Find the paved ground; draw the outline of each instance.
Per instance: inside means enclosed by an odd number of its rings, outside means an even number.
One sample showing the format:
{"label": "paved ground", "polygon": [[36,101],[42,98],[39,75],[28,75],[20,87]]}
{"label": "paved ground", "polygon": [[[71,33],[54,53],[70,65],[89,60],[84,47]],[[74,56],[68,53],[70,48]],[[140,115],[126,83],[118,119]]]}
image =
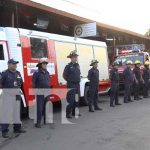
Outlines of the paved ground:
{"label": "paved ground", "polygon": [[82,116],[80,119],[73,119],[72,121],[77,124],[71,125],[64,125],[60,124],[60,113],[58,112],[55,113],[55,119],[56,123],[52,125],[47,125],[40,129],[35,129],[31,120],[29,121],[25,121],[25,127],[28,132],[24,134],[17,138],[9,140],[3,140],[0,136],[0,149],[5,150],[28,150],[61,150],[92,150],[90,149],[97,150],[150,150],[150,99],[145,99],[141,101],[137,101],[129,104],[124,104],[120,106],[114,108],[110,108],[108,104],[108,97],[102,97],[103,102],[99,104],[104,109],[102,112],[88,113],[87,107],[81,107],[80,112],[81,110]]}

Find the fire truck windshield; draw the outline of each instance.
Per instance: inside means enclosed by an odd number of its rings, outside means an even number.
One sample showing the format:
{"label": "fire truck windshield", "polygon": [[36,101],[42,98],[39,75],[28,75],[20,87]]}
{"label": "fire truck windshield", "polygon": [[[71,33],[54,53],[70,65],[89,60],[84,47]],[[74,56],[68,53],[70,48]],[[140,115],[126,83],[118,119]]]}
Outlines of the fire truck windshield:
{"label": "fire truck windshield", "polygon": [[143,65],[144,61],[144,54],[140,53],[137,54],[133,54],[121,55],[116,58],[114,62],[118,64],[120,66],[126,65],[126,62],[129,60],[133,62],[134,64],[135,60],[139,60]]}

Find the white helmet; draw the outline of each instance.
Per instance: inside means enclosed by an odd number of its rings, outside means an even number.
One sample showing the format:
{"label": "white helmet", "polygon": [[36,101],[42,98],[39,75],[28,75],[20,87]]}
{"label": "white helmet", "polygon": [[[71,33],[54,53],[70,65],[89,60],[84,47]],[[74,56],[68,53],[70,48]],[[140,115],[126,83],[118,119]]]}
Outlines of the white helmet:
{"label": "white helmet", "polygon": [[38,65],[37,63],[37,67],[39,67],[39,65],[43,63],[47,63],[48,65],[48,58],[43,57],[43,58],[40,59]]}
{"label": "white helmet", "polygon": [[41,58],[39,61],[39,63],[48,63],[48,58]]}

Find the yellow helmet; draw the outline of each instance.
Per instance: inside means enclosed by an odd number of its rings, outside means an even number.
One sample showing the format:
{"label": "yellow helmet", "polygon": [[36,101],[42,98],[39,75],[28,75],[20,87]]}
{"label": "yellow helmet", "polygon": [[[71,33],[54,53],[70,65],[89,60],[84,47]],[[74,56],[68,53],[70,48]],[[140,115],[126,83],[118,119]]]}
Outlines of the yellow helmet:
{"label": "yellow helmet", "polygon": [[150,65],[150,62],[149,61],[145,61],[144,65],[145,64],[146,65]]}
{"label": "yellow helmet", "polygon": [[129,60],[125,63],[128,65],[132,64],[134,63],[130,60]]}
{"label": "yellow helmet", "polygon": [[140,64],[142,63],[138,60],[135,60],[134,64]]}

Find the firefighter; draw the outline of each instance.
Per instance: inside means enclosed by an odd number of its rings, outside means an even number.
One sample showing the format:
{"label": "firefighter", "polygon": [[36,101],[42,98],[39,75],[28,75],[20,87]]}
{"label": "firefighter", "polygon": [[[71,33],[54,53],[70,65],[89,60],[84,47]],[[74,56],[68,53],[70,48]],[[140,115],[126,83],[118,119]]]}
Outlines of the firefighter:
{"label": "firefighter", "polygon": [[[40,62],[37,64],[38,69],[33,75],[32,81],[33,87],[33,88],[40,89],[50,89],[50,75],[48,71],[47,70],[48,59],[46,58],[42,58],[38,61]],[[45,106],[47,101],[49,97],[50,96],[45,97],[44,95],[38,95],[36,96],[37,112],[37,122],[35,123],[35,127],[37,128],[41,128],[41,124],[42,116],[45,115]]]}
{"label": "firefighter", "polygon": [[150,71],[149,67],[150,63],[149,61],[146,61],[144,66],[143,75],[144,84],[143,91],[143,96],[144,98],[148,98],[149,96],[148,95],[149,85],[150,75]]}
{"label": "firefighter", "polygon": [[[79,91],[80,77],[80,67],[78,63],[77,64],[78,57],[78,53],[77,55],[76,51],[77,50],[73,51],[66,57],[71,59],[71,62],[68,64],[66,66],[63,73],[63,77],[67,82],[67,87],[69,90],[67,94],[67,100],[68,104],[66,108],[66,118],[72,118],[72,116],[75,116],[75,108],[78,107],[79,107],[79,102],[76,102],[75,97],[76,93],[77,94],[79,95]],[[81,116],[81,114],[76,114],[79,116]]]}
{"label": "firefighter", "polygon": [[[99,108],[98,103],[98,89],[99,85],[98,87],[99,83],[99,70],[97,69],[98,65],[98,61],[96,60],[92,60],[90,66],[91,66],[93,67],[89,70],[88,74],[88,78],[90,82],[89,83],[89,112],[94,112],[94,110],[101,110],[103,109]],[[93,110],[93,106],[94,104],[94,108]]]}
{"label": "firefighter", "polygon": [[[16,70],[17,68],[17,64],[20,62],[13,60],[15,59],[10,59],[8,62],[8,69],[2,72],[1,77],[1,88],[4,89],[9,89],[9,88],[13,89],[17,88],[21,88],[23,82],[20,72]],[[2,129],[2,137],[5,138],[9,138],[8,131],[9,131],[8,127],[9,129],[9,124],[1,124],[2,128],[1,131]],[[17,137],[20,133],[24,133],[26,132],[21,126],[21,124],[14,124],[14,132],[16,135]],[[21,98],[18,94],[17,99],[17,100],[21,100]],[[7,95],[8,96],[7,98],[9,97],[11,100],[11,96]]]}
{"label": "firefighter", "polygon": [[133,102],[131,99],[131,95],[133,82],[133,74],[131,68],[131,64],[132,66],[133,62],[129,60],[129,62],[128,60],[126,64],[127,66],[123,73],[124,77],[124,84],[125,88],[124,99],[124,103]]}
{"label": "firefighter", "polygon": [[142,77],[142,72],[141,74],[140,66],[141,62],[138,60],[136,60],[135,63],[135,68],[133,70],[133,76],[134,80],[133,85],[134,99],[135,100],[140,100],[143,98],[139,97],[139,95],[141,85],[141,83],[144,83],[144,81]]}
{"label": "firefighter", "polygon": [[[112,70],[110,72],[111,88],[110,99],[110,107],[115,107],[115,105],[121,105],[119,102],[118,98],[119,88],[119,75],[117,67],[117,65],[119,64],[115,63],[111,66],[113,66]],[[114,102],[115,100],[115,104],[114,106]]]}

